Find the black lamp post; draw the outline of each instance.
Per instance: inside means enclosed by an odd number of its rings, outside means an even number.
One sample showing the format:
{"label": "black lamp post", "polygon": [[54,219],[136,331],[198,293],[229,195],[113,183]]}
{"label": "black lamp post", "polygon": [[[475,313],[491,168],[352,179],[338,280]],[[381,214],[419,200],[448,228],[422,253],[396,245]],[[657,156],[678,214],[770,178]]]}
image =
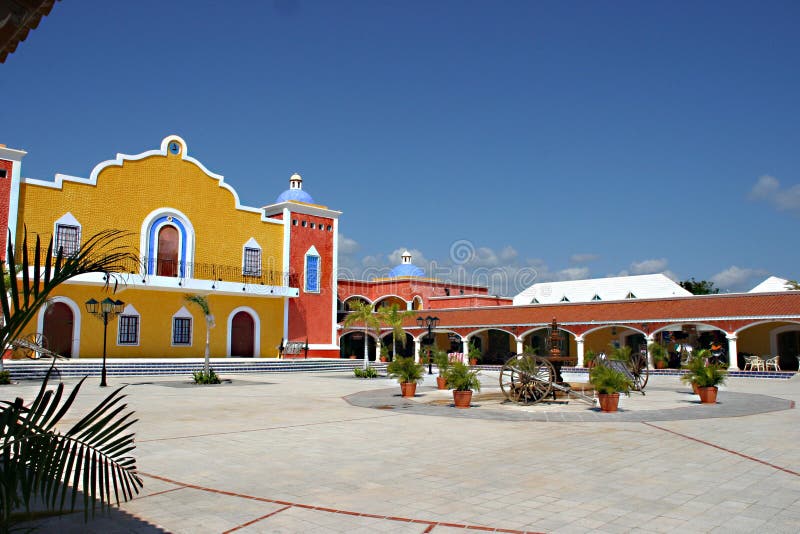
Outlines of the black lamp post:
{"label": "black lamp post", "polygon": [[[430,316],[425,317],[419,316],[417,319],[418,326],[421,328],[427,328],[428,334],[427,332],[428,343],[433,346],[434,340],[432,333],[433,329],[437,326],[439,322],[439,318]],[[428,356],[429,371],[429,375],[432,375],[431,347],[429,347]]]}
{"label": "black lamp post", "polygon": [[107,331],[108,322],[116,317],[124,311],[125,303],[120,300],[115,301],[107,297],[101,302],[99,302],[92,298],[84,304],[88,313],[94,315],[102,320],[104,325],[103,350],[102,371],[100,387],[107,387],[106,375]]}

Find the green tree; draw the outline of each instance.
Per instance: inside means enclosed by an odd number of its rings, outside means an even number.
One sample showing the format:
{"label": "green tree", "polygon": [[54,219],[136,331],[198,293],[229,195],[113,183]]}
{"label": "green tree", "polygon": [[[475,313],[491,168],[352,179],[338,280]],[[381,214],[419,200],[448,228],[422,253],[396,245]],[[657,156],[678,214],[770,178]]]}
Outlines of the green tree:
{"label": "green tree", "polygon": [[720,289],[714,287],[714,283],[710,281],[704,280],[696,281],[693,276],[692,278],[679,282],[679,285],[694,295],[699,295],[718,294]]}
{"label": "green tree", "polygon": [[348,327],[355,325],[361,325],[364,331],[364,361],[363,368],[366,369],[369,363],[368,352],[368,333],[373,332],[379,337],[381,324],[380,320],[373,310],[372,306],[368,303],[359,300],[355,300],[350,302],[348,306],[350,311],[343,321],[343,326]]}
{"label": "green tree", "polygon": [[786,289],[791,290],[800,290],[800,282],[799,282],[795,280],[787,280],[786,285]]}
{"label": "green tree", "polygon": [[207,377],[210,373],[210,330],[215,327],[215,322],[214,317],[211,312],[207,297],[197,294],[189,295],[185,295],[185,300],[199,308],[204,315],[206,324],[206,338],[204,358],[204,371]]}
{"label": "green tree", "polygon": [[399,337],[401,346],[405,347],[407,341],[405,332],[403,328],[403,323],[405,319],[414,315],[413,311],[401,310],[397,304],[391,304],[391,305],[380,308],[377,313],[379,320],[388,326],[392,329],[392,350],[393,358],[397,353],[396,348]]}

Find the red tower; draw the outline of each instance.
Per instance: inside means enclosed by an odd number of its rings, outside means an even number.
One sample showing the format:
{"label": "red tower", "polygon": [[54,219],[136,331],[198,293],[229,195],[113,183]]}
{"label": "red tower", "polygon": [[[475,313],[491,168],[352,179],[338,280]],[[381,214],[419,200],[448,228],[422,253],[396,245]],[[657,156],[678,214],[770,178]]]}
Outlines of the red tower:
{"label": "red tower", "polygon": [[287,298],[284,310],[284,340],[294,342],[308,342],[308,356],[339,358],[337,339],[336,309],[337,299],[337,268],[338,218],[341,213],[315,203],[312,197],[302,189],[302,177],[295,173],[290,179],[290,187],[277,198],[276,203],[263,208],[266,216],[284,221],[283,269],[295,275],[300,295],[295,298]]}
{"label": "red tower", "polygon": [[26,151],[11,149],[0,143],[0,259],[5,261],[8,243],[7,239],[9,230],[13,240],[16,236],[18,213],[19,188],[21,177],[21,168],[22,158],[26,155]]}

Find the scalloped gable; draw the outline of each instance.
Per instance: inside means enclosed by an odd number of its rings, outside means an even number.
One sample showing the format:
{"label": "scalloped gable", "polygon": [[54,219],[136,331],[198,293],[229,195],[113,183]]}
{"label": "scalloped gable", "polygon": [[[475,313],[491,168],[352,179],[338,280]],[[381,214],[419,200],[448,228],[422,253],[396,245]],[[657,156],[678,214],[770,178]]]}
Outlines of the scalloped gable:
{"label": "scalloped gable", "polygon": [[79,177],[57,173],[53,182],[23,177],[22,183],[61,190],[64,182],[71,182],[86,185],[96,186],[99,174],[105,169],[111,167],[121,167],[125,161],[137,161],[154,156],[160,156],[167,157],[171,141],[180,143],[180,158],[195,165],[208,177],[218,181],[218,186],[227,191],[233,196],[235,209],[248,212],[261,214],[261,221],[283,225],[283,221],[267,217],[262,209],[241,204],[238,194],[234,188],[225,182],[224,176],[210,171],[198,160],[188,155],[188,147],[185,141],[179,136],[174,134],[166,136],[162,141],[159,149],[146,151],[139,154],[131,155],[117,153],[116,159],[103,161],[94,166],[89,178]]}

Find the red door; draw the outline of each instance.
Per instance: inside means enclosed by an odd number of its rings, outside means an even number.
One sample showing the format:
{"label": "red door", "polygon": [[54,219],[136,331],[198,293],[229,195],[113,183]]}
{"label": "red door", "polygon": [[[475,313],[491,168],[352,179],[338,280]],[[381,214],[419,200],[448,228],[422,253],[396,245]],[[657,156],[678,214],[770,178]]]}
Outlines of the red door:
{"label": "red door", "polygon": [[72,357],[71,353],[73,337],[73,324],[74,318],[71,309],[65,304],[61,302],[57,302],[48,306],[44,316],[43,333],[47,341],[47,346],[50,350],[59,354],[65,357]]}
{"label": "red door", "polygon": [[254,357],[254,341],[255,334],[254,321],[250,314],[241,310],[232,318],[231,345],[231,356],[246,357]]}
{"label": "red door", "polygon": [[166,276],[177,276],[178,270],[179,234],[177,228],[167,225],[160,229],[158,235],[157,264],[157,275]]}

